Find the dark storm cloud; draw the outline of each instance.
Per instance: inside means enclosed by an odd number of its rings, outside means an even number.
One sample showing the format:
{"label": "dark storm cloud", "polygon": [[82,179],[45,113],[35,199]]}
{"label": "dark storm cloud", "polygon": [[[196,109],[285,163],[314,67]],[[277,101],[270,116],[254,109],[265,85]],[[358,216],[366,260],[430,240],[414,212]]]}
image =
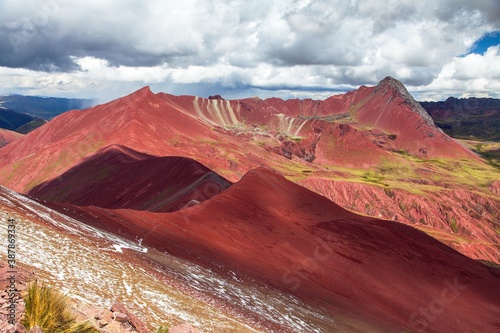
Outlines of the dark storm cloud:
{"label": "dark storm cloud", "polygon": [[[378,1],[339,1],[332,5],[332,1],[296,1],[289,4],[276,5],[260,4],[269,11],[255,13],[241,12],[249,7],[239,2],[228,3],[221,1],[206,5],[191,1],[200,8],[178,6],[169,10],[170,5],[152,2],[143,5],[137,1],[90,1],[87,7],[76,1],[60,0],[38,1],[39,6],[33,9],[11,6],[14,15],[0,14],[3,22],[0,27],[0,66],[17,67],[41,70],[68,71],[79,69],[73,57],[91,56],[107,60],[113,66],[152,66],[168,63],[174,66],[182,66],[215,63],[218,58],[231,52],[242,55],[239,48],[251,48],[252,57],[261,61],[282,66],[305,65],[359,65],[374,45],[370,38],[388,38],[382,34],[400,23],[432,18],[432,11],[426,16],[427,7],[412,2],[398,1],[384,1],[383,7]],[[466,22],[469,17],[462,12],[480,10],[494,22],[499,13],[497,1],[479,1],[476,6],[466,2],[442,1],[434,11],[449,25],[460,27],[475,22]],[[232,38],[232,44],[219,50],[218,42]],[[254,32],[257,37],[255,45],[245,45],[247,39]],[[241,30],[241,25],[247,22],[255,22],[256,26]],[[164,17],[155,15],[155,10],[163,11]],[[239,37],[242,45],[238,45],[235,41]]]}
{"label": "dark storm cloud", "polygon": [[0,29],[0,66],[16,68],[23,68],[50,72],[53,71],[68,71],[77,70],[78,67],[70,57],[66,50],[58,44],[53,44],[42,35],[39,35],[24,39],[24,35],[15,30]]}
{"label": "dark storm cloud", "polygon": [[75,58],[89,56],[107,60],[113,66],[154,66],[181,58],[190,55],[189,50],[180,50],[162,54],[157,54],[144,50],[137,50],[132,43],[125,38],[121,40],[114,37],[97,34],[81,34],[77,32],[62,36],[55,36],[50,33],[52,27],[46,27],[42,30],[33,30],[29,32],[20,28],[11,28],[1,27],[0,32],[0,66],[16,68],[23,68],[42,71],[71,71],[78,70],[79,66],[75,63]]}
{"label": "dark storm cloud", "polygon": [[[77,8],[82,5],[72,1],[64,1],[64,7],[55,0],[37,2],[40,4],[53,2],[52,12],[45,11],[44,6],[20,8],[3,4],[5,11],[0,16],[0,66],[47,71],[73,71],[79,69],[74,58],[90,56],[107,60],[111,66],[154,66],[171,61],[175,62],[185,57],[194,55],[192,46],[179,44],[157,51],[155,44],[140,46],[142,39],[157,33],[154,29],[148,29],[144,22],[149,18],[138,2],[115,2],[116,8],[108,11],[110,5],[99,6],[96,2],[94,7]],[[178,31],[171,31],[171,33],[154,37],[156,43],[168,44],[168,40]],[[10,8],[14,15],[9,15]]]}

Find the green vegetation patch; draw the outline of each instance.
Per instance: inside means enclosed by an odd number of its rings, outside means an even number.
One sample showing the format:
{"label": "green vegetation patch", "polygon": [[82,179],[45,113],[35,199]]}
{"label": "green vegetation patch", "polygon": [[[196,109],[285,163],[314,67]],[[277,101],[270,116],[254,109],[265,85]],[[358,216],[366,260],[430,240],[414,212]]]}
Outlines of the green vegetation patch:
{"label": "green vegetation patch", "polygon": [[386,178],[378,173],[371,171],[367,171],[361,176],[362,178],[363,179],[368,182],[383,185],[387,185],[382,181]]}
{"label": "green vegetation patch", "polygon": [[160,325],[160,326],[156,331],[156,333],[168,333],[169,329],[167,326]]}
{"label": "green vegetation patch", "polygon": [[453,232],[456,233],[459,231],[458,223],[457,222],[456,218],[452,216],[452,217],[449,218],[449,225]]}
{"label": "green vegetation patch", "polygon": [[351,123],[355,122],[355,121],[352,116],[349,112],[345,112],[347,113],[343,113],[326,116],[303,116],[299,115],[298,117],[299,119],[312,120],[320,120],[328,122],[337,123]]}
{"label": "green vegetation patch", "polygon": [[500,142],[480,142],[475,144],[470,148],[477,153],[488,162],[488,164],[497,168],[500,168]]}

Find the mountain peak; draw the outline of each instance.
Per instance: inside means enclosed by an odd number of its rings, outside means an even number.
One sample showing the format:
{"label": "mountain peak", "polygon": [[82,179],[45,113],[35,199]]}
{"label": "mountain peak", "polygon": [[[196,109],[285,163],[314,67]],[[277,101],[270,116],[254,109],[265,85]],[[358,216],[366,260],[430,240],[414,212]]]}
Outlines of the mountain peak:
{"label": "mountain peak", "polygon": [[395,91],[396,92],[403,96],[406,100],[410,100],[408,101],[414,100],[413,98],[406,88],[402,82],[390,76],[388,76],[378,83],[376,91],[382,90],[382,89]]}
{"label": "mountain peak", "polygon": [[398,80],[391,76],[386,76],[384,79],[379,82],[379,85],[386,85],[399,86],[404,89],[404,85]]}
{"label": "mountain peak", "polygon": [[390,76],[387,76],[377,85],[375,91],[376,93],[381,91],[385,94],[394,94],[398,95],[404,99],[406,103],[410,106],[411,111],[418,113],[425,121],[429,126],[435,126],[434,122],[431,116],[427,112],[413,97],[408,91],[402,82]]}
{"label": "mountain peak", "polygon": [[152,92],[149,86],[145,86],[141,88],[136,91],[137,92],[131,93],[134,94],[147,94],[152,93]]}
{"label": "mountain peak", "polygon": [[156,95],[151,91],[150,86],[146,86],[139,89],[138,90],[116,100],[114,101],[121,101],[125,100],[130,101],[137,101],[145,99],[145,98],[149,98]]}

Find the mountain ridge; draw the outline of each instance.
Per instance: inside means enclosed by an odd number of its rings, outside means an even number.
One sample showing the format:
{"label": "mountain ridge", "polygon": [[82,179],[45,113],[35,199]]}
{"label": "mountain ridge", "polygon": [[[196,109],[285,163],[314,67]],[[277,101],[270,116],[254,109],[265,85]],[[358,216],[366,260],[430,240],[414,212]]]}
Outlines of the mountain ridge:
{"label": "mountain ridge", "polygon": [[[0,183],[30,195],[37,202],[0,188],[1,215],[7,209],[23,216],[24,244],[48,240],[50,245],[57,236],[43,237],[33,229],[37,224],[70,234],[58,233],[57,239],[66,244],[59,256],[81,256],[81,261],[100,258],[95,267],[103,267],[110,259],[123,270],[108,272],[127,280],[119,289],[109,285],[107,289],[123,293],[137,307],[131,292],[143,279],[148,281],[148,289],[135,290],[143,309],[146,303],[160,313],[170,306],[147,303],[161,293],[148,292],[179,284],[181,262],[187,262],[188,283],[225,313],[263,331],[378,332],[427,331],[431,333],[456,332],[456,326],[468,331],[490,332],[499,326],[500,275],[497,269],[482,264],[474,258],[500,262],[498,238],[498,172],[434,126],[401,83],[389,77],[373,87],[365,87],[321,101],[307,100],[256,99],[226,100],[214,95],[210,98],[153,93],[148,86],[122,98],[81,111],[71,111],[58,116],[40,128],[0,149]],[[143,272],[130,273],[134,266],[117,260],[112,251],[150,267],[161,277],[172,274],[178,277],[153,283]],[[436,295],[456,296],[444,299],[438,315],[429,320],[425,313],[435,314]],[[100,272],[82,278],[105,281]],[[261,301],[252,290],[265,300],[263,309],[253,307]],[[289,296],[286,301],[274,300],[276,293]],[[47,263],[60,260],[46,256]],[[233,290],[230,281],[241,284]],[[80,255],[96,250],[92,256]],[[49,244],[44,253],[54,250]],[[198,267],[192,272],[189,262]]]}
{"label": "mountain ridge", "polygon": [[8,144],[13,141],[22,137],[24,135],[13,131],[11,131],[6,129],[0,128],[0,148]]}
{"label": "mountain ridge", "polygon": [[[98,151],[67,172],[63,174],[53,181],[41,184],[31,190],[28,195],[44,201],[67,203],[82,206],[97,206],[105,208],[124,208],[162,212],[174,211],[204,201],[226,189],[231,183],[204,166],[193,160],[187,158],[174,156],[158,157],[140,153],[121,145],[111,145]],[[131,184],[129,180],[140,172],[141,176],[138,181]]]}
{"label": "mountain ridge", "polygon": [[449,135],[457,138],[468,139],[474,139],[496,141],[500,141],[500,100],[489,98],[462,98],[448,97],[445,101],[431,102],[421,102],[421,104],[431,115],[439,126]]}

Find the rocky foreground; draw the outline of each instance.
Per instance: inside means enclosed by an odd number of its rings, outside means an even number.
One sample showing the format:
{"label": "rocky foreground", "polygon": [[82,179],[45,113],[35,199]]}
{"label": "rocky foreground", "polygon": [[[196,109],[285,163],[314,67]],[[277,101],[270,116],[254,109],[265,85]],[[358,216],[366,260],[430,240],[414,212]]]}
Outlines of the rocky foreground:
{"label": "rocky foreground", "polygon": [[[45,332],[38,327],[33,328],[28,331],[21,323],[25,310],[24,303],[22,299],[27,290],[29,282],[36,280],[36,273],[32,270],[16,267],[15,275],[10,272],[7,265],[3,264],[0,269],[0,332],[11,333],[51,333]],[[76,318],[77,322],[88,320],[93,324],[99,332],[106,333],[149,333],[151,332],[141,320],[127,309],[122,303],[114,303],[110,309],[94,307],[77,300],[70,300],[71,311]],[[188,323],[169,328],[168,333],[200,333],[200,331]],[[8,314],[13,313],[15,314],[14,324],[13,325]],[[12,300],[15,300],[15,311],[12,310]],[[14,289],[11,281],[15,276]]]}

